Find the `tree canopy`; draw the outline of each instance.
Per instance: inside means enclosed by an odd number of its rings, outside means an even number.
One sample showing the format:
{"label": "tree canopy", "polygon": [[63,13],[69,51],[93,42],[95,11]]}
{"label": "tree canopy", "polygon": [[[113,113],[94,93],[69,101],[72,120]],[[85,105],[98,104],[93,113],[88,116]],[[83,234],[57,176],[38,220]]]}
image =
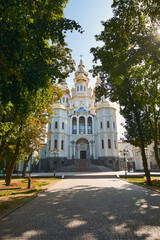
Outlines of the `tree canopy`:
{"label": "tree canopy", "polygon": [[[110,98],[111,101],[116,101],[120,104],[121,112],[125,119],[126,136],[126,140],[135,145],[141,148],[144,169],[148,178],[148,184],[151,184],[148,169],[147,160],[145,154],[145,147],[153,141],[154,137],[158,138],[158,132],[155,133],[155,122],[157,127],[159,120],[160,101],[159,97],[160,69],[159,71],[160,49],[159,22],[159,16],[156,8],[152,9],[152,11],[147,11],[153,2],[154,1],[142,1],[136,0],[122,1],[115,0],[112,5],[113,11],[113,17],[107,21],[102,23],[104,30],[98,35],[96,35],[96,40],[104,43],[103,47],[92,48],[91,51],[94,56],[94,62],[96,63],[93,67],[93,76],[99,73],[103,83],[97,89],[97,97],[99,98],[103,95]],[[100,60],[100,64],[96,64]]]}
{"label": "tree canopy", "polygon": [[[15,147],[12,147],[13,158],[12,171],[20,149],[22,138],[21,138],[26,120],[39,113],[34,103],[38,103],[35,99],[40,96],[40,92],[43,93],[49,89],[51,84],[57,89],[54,83],[59,82],[69,76],[69,73],[73,71],[74,67],[74,61],[72,60],[71,51],[65,42],[65,34],[67,30],[73,31],[74,29],[82,33],[80,25],[73,20],[65,19],[63,12],[64,8],[69,0],[28,0],[24,1],[20,0],[2,0],[0,4],[0,21],[1,25],[0,38],[1,43],[0,60],[0,134],[0,163],[5,152],[5,159],[9,158],[7,155],[8,153],[7,148],[12,145],[13,139],[15,143]],[[44,98],[39,102],[41,111],[43,103],[46,107],[46,102],[50,100]],[[58,93],[53,90],[52,94],[56,97]]]}

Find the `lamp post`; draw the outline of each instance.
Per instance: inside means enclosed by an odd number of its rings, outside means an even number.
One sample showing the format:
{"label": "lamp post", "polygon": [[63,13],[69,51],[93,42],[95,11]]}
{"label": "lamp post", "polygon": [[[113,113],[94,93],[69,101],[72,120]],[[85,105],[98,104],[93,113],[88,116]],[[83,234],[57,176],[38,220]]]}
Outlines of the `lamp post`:
{"label": "lamp post", "polygon": [[123,154],[124,158],[124,162],[125,174],[125,178],[127,178],[127,170],[126,161],[127,163],[126,158],[126,154],[127,156],[129,152],[127,151],[129,150],[124,149],[121,151],[119,151]]}
{"label": "lamp post", "polygon": [[52,148],[50,152],[52,156],[53,153],[55,157],[55,161],[53,161],[53,165],[54,175],[55,178],[56,168],[55,170],[54,165],[57,165],[58,159],[59,150],[58,149],[54,149],[54,151]]}

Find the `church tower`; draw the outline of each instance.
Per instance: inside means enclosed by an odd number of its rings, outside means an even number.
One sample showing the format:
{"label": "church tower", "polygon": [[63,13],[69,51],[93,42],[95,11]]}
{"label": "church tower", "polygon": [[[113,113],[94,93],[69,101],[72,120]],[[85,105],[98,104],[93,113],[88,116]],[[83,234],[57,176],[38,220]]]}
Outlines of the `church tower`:
{"label": "church tower", "polygon": [[53,108],[56,115],[53,116],[50,127],[52,132],[45,148],[41,150],[40,169],[42,171],[47,171],[54,168],[54,164],[56,161],[57,167],[74,163],[78,160],[85,159],[93,163],[103,164],[114,169],[118,169],[118,147],[117,136],[116,113],[115,108],[111,106],[111,104],[103,98],[98,102],[95,101],[95,87],[101,84],[100,78],[97,78],[94,90],[89,86],[90,79],[81,58],[73,81],[74,85],[70,91],[65,80],[61,82],[59,86],[63,91],[63,95],[59,103],[54,104]]}

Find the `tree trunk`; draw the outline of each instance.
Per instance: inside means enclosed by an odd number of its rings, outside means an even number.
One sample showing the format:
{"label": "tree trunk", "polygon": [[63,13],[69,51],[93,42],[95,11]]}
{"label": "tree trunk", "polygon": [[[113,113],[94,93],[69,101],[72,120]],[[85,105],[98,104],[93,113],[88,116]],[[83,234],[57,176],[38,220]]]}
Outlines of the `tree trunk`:
{"label": "tree trunk", "polygon": [[27,160],[25,160],[24,163],[22,175],[23,179],[25,177],[27,165],[29,161],[29,159]]}
{"label": "tree trunk", "polygon": [[140,147],[141,151],[142,159],[144,170],[147,180],[147,185],[152,185],[152,183],[150,177],[150,172],[149,172],[147,160],[145,152],[145,145],[144,141],[143,132],[142,130],[140,117],[138,112],[136,108],[135,109],[133,102],[134,104],[133,99],[130,91],[128,88],[128,94],[129,100],[133,110],[135,116],[136,122],[138,129],[139,138],[140,142]]}
{"label": "tree trunk", "polygon": [[[5,146],[6,140],[3,139],[0,146],[0,166],[1,166],[2,158],[3,151]],[[1,167],[0,168],[1,170]]]}
{"label": "tree trunk", "polygon": [[154,112],[154,149],[155,159],[159,168],[160,168],[160,158],[158,154],[158,127],[157,124],[158,126],[157,121],[158,120],[156,115]]}
{"label": "tree trunk", "polygon": [[28,156],[28,159],[24,161],[23,171],[22,176],[23,177],[25,177],[27,165],[28,163],[31,159],[32,153]]}
{"label": "tree trunk", "polygon": [[146,178],[147,178],[147,185],[151,185],[150,186],[152,185],[150,177],[150,172],[149,172],[147,160],[145,152],[145,148],[144,144],[141,144],[141,152],[143,165]]}
{"label": "tree trunk", "polygon": [[[21,140],[21,137],[18,137],[16,145],[16,147],[12,160],[9,159],[9,163],[6,174],[6,178],[5,183],[6,181],[6,186],[10,185],[11,180],[13,172],[14,167],[17,160],[17,159],[19,152]],[[22,125],[21,125],[19,133],[20,134],[22,130]]]}
{"label": "tree trunk", "polygon": [[17,160],[13,161],[12,159],[12,161],[9,165],[7,169],[5,183],[6,181],[6,186],[9,186],[11,182],[12,175],[13,171],[16,161]]}

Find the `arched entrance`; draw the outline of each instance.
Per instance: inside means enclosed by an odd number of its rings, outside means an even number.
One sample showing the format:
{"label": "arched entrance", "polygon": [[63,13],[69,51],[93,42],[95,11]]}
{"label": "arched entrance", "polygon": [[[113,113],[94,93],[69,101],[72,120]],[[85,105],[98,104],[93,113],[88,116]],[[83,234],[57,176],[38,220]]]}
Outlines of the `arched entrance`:
{"label": "arched entrance", "polygon": [[76,155],[77,159],[84,159],[89,158],[90,155],[89,150],[89,144],[88,140],[84,139],[85,138],[81,138],[77,140],[76,145]]}

